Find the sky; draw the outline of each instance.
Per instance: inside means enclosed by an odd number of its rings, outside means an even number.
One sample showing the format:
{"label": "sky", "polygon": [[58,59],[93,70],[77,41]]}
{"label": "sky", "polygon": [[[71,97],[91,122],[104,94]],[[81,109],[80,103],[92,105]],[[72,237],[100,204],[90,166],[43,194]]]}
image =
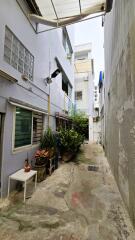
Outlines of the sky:
{"label": "sky", "polygon": [[104,70],[104,29],[102,26],[102,18],[100,17],[79,23],[78,23],[74,25],[75,31],[75,45],[92,42],[92,58],[94,58],[94,62],[95,78],[95,84],[98,84],[99,76],[99,72],[103,70]]}

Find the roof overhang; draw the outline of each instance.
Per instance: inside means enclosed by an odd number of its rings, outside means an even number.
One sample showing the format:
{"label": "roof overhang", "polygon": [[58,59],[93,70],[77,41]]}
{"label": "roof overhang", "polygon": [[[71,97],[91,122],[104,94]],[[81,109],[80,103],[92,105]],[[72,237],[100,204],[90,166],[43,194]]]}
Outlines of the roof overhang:
{"label": "roof overhang", "polygon": [[43,24],[47,26],[56,27],[54,28],[65,26],[70,24],[75,23],[93,14],[98,14],[102,12],[105,13],[107,10],[107,12],[111,10],[112,2],[114,0],[62,0],[37,0],[31,1],[33,0],[27,0],[27,2],[32,3],[37,11],[37,13],[31,14],[29,16],[31,20],[37,23]]}
{"label": "roof overhang", "polygon": [[113,2],[113,0],[107,0],[106,3],[106,12],[110,12],[112,8]]}
{"label": "roof overhang", "polygon": [[48,115],[48,112],[45,110],[38,107],[34,106],[30,104],[17,99],[15,99],[11,97],[9,97],[8,101],[11,105],[16,106],[29,110],[37,112]]}
{"label": "roof overhang", "polygon": [[57,112],[56,111],[55,116],[56,118],[68,121],[71,121],[71,118],[67,115]]}
{"label": "roof overhang", "polygon": [[19,81],[7,73],[3,71],[0,69],[0,77],[2,77],[7,80],[13,82],[11,83],[16,83]]}

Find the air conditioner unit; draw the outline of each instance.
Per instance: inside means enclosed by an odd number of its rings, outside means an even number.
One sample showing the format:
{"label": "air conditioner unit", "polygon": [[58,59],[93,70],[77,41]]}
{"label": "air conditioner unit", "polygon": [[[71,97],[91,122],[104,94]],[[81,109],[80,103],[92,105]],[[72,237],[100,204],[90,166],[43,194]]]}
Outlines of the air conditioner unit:
{"label": "air conditioner unit", "polygon": [[21,76],[23,80],[28,81],[29,79],[27,75],[26,74],[22,74],[22,76]]}

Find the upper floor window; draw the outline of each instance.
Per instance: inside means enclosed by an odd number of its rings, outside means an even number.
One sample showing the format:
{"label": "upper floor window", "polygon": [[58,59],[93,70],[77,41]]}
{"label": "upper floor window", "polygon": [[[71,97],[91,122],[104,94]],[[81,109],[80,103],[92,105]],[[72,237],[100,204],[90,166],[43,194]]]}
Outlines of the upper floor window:
{"label": "upper floor window", "polygon": [[82,51],[77,51],[79,52],[75,52],[75,60],[78,61],[83,61],[88,60],[88,52]]}
{"label": "upper floor window", "polygon": [[33,56],[24,46],[12,32],[6,25],[5,31],[5,35],[4,50],[4,60],[13,67],[17,70],[22,74],[25,74],[29,80],[33,80],[33,74],[34,62],[34,58]]}
{"label": "upper floor window", "polygon": [[75,100],[82,100],[82,91],[76,91],[75,94]]}
{"label": "upper floor window", "polygon": [[77,60],[85,60],[87,58],[82,58],[84,57],[80,58],[77,58]]}
{"label": "upper floor window", "polygon": [[72,49],[68,35],[68,34],[65,28],[63,28],[62,32],[63,40],[62,38],[64,48],[66,52],[67,56],[68,59],[71,60],[73,51],[72,50]]}
{"label": "upper floor window", "polygon": [[73,97],[72,96],[72,87],[65,74],[64,73],[63,71],[62,73],[62,90],[66,93],[69,98]]}
{"label": "upper floor window", "polygon": [[62,79],[62,89],[68,96],[68,82],[64,81],[64,79]]}

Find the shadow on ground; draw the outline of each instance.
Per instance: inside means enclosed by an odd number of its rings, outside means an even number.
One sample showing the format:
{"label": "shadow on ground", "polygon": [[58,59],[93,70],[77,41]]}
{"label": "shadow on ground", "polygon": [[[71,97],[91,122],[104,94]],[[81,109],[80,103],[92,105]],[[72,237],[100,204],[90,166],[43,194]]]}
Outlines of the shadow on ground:
{"label": "shadow on ground", "polygon": [[[22,193],[13,195],[11,199],[11,203],[8,207],[1,210],[0,215],[0,240],[25,240],[23,239],[32,240],[95,240],[131,240],[135,239],[134,232],[127,213],[125,209],[116,185],[103,151],[100,145],[92,144],[85,144],[76,158],[75,163],[62,164],[58,170],[54,172],[52,176],[48,178],[43,182],[39,184],[36,191],[32,196],[32,198],[28,199],[25,205],[21,202]],[[98,166],[98,171],[88,171],[88,166],[93,164]]]}

